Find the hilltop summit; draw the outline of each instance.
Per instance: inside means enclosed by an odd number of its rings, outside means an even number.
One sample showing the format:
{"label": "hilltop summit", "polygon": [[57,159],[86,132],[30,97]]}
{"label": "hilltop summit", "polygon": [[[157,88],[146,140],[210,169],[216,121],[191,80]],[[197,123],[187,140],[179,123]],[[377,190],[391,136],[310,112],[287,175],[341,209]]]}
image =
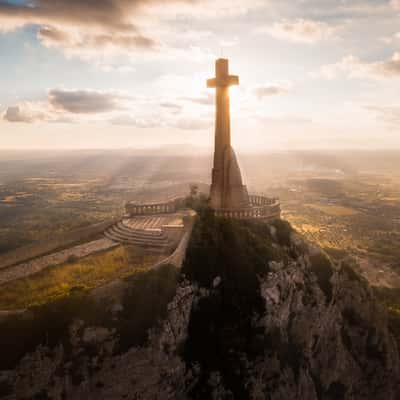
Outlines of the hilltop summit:
{"label": "hilltop summit", "polygon": [[[204,399],[395,399],[399,390],[400,365],[397,345],[386,320],[367,284],[346,265],[334,265],[319,248],[308,245],[285,221],[277,220],[269,224],[258,222],[216,218],[209,209],[201,209],[195,225],[182,271],[167,266],[127,281],[117,309],[115,293],[109,299],[105,315],[98,311],[72,319],[66,334],[51,343],[44,343],[28,354],[2,377],[2,389],[15,390],[16,395],[4,398],[14,399],[35,398],[69,399],[94,398],[121,399]],[[150,315],[157,314],[159,321],[148,319]]]}

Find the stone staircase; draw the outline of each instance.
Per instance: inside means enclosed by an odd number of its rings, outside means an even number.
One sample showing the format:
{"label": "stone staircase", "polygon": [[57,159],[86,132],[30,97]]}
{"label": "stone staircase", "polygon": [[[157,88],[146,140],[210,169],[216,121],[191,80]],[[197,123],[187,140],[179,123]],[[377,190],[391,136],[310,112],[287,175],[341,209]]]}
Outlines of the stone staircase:
{"label": "stone staircase", "polygon": [[105,236],[110,239],[119,243],[139,246],[162,252],[170,250],[173,243],[169,236],[162,227],[174,222],[174,216],[158,215],[148,216],[130,218],[120,221],[105,231]]}

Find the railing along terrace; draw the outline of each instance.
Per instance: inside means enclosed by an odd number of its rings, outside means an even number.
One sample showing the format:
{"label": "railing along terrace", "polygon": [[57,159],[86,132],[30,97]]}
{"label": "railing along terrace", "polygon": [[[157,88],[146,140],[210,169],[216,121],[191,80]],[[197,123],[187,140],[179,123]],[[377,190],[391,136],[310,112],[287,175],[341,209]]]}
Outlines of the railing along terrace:
{"label": "railing along terrace", "polygon": [[[274,198],[269,198],[262,196],[249,196],[252,206],[241,209],[218,209],[214,211],[215,216],[220,217],[240,219],[253,219],[255,218],[267,220],[271,220],[280,218],[281,211],[280,207],[280,203],[278,199]],[[261,204],[259,205],[253,205],[255,204]]]}
{"label": "railing along terrace", "polygon": [[[271,198],[260,195],[249,195],[249,201],[252,206],[239,209],[218,209],[214,211],[215,215],[219,217],[242,219],[251,219],[255,218],[264,219],[273,219],[280,218],[281,209],[279,200],[276,198]],[[149,215],[167,213],[174,213],[182,206],[184,199],[183,197],[178,197],[162,202],[154,202],[146,203],[128,202],[126,205],[126,213],[132,216]]]}
{"label": "railing along terrace", "polygon": [[260,195],[249,195],[249,200],[252,205],[272,205],[276,203],[279,203],[279,199],[275,198],[272,198]]}
{"label": "railing along terrace", "polygon": [[177,197],[163,202],[159,202],[139,203],[131,201],[127,203],[125,207],[127,214],[132,215],[146,215],[166,213],[172,213],[176,212],[178,208],[182,205],[184,198],[182,197]]}

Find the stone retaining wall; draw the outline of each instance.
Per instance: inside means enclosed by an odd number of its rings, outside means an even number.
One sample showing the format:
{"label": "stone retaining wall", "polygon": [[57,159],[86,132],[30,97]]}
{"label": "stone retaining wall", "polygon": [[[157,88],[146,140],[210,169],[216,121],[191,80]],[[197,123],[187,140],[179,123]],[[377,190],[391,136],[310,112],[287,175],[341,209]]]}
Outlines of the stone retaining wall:
{"label": "stone retaining wall", "polygon": [[194,224],[195,216],[195,212],[190,216],[185,217],[185,231],[177,247],[172,254],[160,262],[153,266],[153,268],[158,268],[162,266],[162,265],[171,264],[180,269],[182,265],[185,258],[186,252],[191,236]]}

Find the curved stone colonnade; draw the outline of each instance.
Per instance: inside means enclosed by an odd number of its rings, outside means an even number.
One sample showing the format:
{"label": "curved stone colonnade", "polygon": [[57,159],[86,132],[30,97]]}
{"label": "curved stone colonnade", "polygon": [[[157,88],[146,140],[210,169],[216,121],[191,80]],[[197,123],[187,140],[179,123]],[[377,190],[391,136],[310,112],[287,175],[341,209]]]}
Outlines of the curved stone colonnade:
{"label": "curved stone colonnade", "polygon": [[184,199],[183,197],[179,197],[164,202],[154,203],[144,203],[128,202],[125,207],[127,214],[131,216],[144,215],[160,214],[169,213],[174,213],[182,206]]}
{"label": "curved stone colonnade", "polygon": [[279,219],[281,214],[280,201],[276,198],[269,198],[264,196],[258,195],[249,195],[250,205],[252,206],[241,209],[219,209],[215,210],[215,215],[219,217],[231,218],[240,219],[259,219],[267,221],[271,221],[275,219]]}
{"label": "curved stone colonnade", "polygon": [[274,205],[278,202],[279,204],[279,199],[275,198],[272,198],[261,195],[254,194],[250,194],[249,197],[249,201],[252,206],[255,206],[270,205],[270,206]]}
{"label": "curved stone colonnade", "polygon": [[[250,207],[230,209],[218,209],[214,210],[215,216],[220,217],[240,219],[261,219],[267,221],[279,219],[281,214],[280,201],[276,198],[272,198],[261,195],[254,194],[249,196]],[[143,215],[152,215],[170,213],[176,213],[183,205],[184,201],[184,197],[178,197],[165,202],[155,203],[144,203],[128,202],[126,205],[126,213],[131,217]]]}

